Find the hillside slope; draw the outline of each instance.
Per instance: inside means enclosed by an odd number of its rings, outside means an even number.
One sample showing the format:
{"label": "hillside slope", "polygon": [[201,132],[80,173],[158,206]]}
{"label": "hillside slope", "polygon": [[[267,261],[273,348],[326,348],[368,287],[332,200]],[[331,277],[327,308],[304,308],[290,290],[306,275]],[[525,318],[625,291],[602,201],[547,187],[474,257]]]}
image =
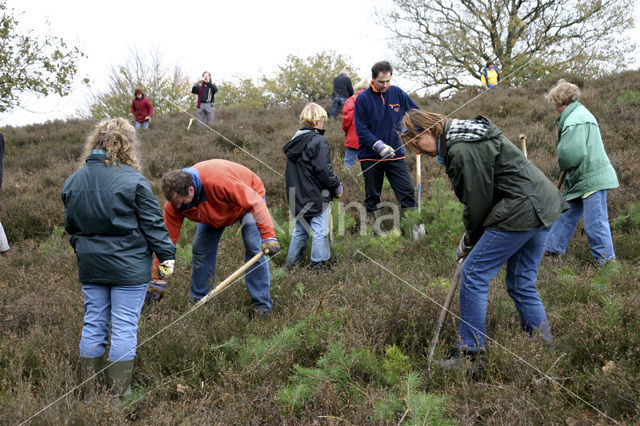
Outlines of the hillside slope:
{"label": "hillside slope", "polygon": [[[427,239],[416,243],[393,235],[377,238],[362,229],[355,207],[343,214],[335,202],[336,239],[332,247],[332,271],[316,274],[304,267],[287,273],[283,253],[272,259],[272,294],[276,307],[267,321],[249,320],[250,300],[240,281],[206,307],[182,317],[190,308],[187,298],[190,281],[190,245],[195,227],[188,223],[179,244],[177,268],[161,303],[144,307],[140,323],[138,359],[134,377],[136,399],[120,405],[68,396],[48,406],[76,385],[76,367],[83,310],[75,257],[64,236],[60,191],[64,181],[80,164],[84,140],[95,123],[77,120],[3,129],[6,140],[4,183],[0,199],[0,218],[12,245],[12,258],[0,258],[0,423],[21,423],[44,408],[36,423],[122,423],[137,421],[166,424],[299,423],[466,423],[633,423],[640,415],[640,80],[640,72],[627,72],[596,81],[574,81],[584,87],[582,101],[599,120],[607,151],[622,185],[608,195],[617,263],[598,270],[591,259],[584,234],[578,229],[563,259],[543,259],[538,286],[551,322],[555,348],[552,352],[521,332],[517,313],[504,287],[504,271],[491,286],[487,330],[495,341],[489,344],[487,376],[475,383],[463,375],[426,372],[426,353],[454,266],[455,246],[462,232],[460,206],[454,198],[442,168],[432,159],[423,158],[423,207],[420,220],[426,224]],[[214,130],[187,129],[188,115],[157,117],[149,131],[141,133],[144,172],[161,204],[160,178],[164,172],[210,158],[222,158],[242,163],[256,172],[265,182],[268,204],[279,228],[278,236],[286,249],[290,224],[284,190],[285,157],[281,149],[298,128],[297,117],[302,105],[282,109],[217,111]],[[556,113],[543,97],[551,82],[534,82],[518,88],[500,88],[481,95],[474,87],[447,100],[419,99],[420,107],[461,118],[482,114],[493,120],[516,145],[524,132],[530,159],[554,181],[559,175],[555,159]],[[326,123],[334,166],[345,187],[341,205],[364,200],[362,176],[341,168],[344,136],[338,120]],[[220,242],[218,282],[242,265],[243,249],[236,227],[230,227]],[[442,358],[455,343],[457,320],[447,321],[436,355]],[[407,156],[412,175],[415,171],[415,155]],[[383,200],[395,201],[386,186]]]}

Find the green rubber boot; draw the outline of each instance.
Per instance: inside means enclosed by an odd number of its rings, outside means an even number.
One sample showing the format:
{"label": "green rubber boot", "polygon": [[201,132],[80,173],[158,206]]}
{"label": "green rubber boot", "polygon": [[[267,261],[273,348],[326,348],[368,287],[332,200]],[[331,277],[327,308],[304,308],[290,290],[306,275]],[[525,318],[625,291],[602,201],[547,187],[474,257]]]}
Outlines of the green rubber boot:
{"label": "green rubber boot", "polygon": [[112,393],[119,396],[126,396],[131,394],[131,383],[134,360],[130,360],[128,361],[120,361],[114,362],[108,366],[108,379],[109,377],[108,385]]}
{"label": "green rubber boot", "polygon": [[102,373],[95,375],[103,370],[103,356],[98,357],[90,357],[92,358],[82,357],[79,358],[80,384],[88,380],[86,383],[82,384],[80,388],[82,396],[87,399],[95,395],[97,387],[101,384]]}

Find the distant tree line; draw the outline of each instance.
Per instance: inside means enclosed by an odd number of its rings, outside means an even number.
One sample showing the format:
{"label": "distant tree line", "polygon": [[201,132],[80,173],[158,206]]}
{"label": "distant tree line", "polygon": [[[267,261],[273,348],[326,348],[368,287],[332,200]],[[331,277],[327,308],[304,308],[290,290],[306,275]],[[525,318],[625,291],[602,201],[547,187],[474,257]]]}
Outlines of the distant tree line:
{"label": "distant tree line", "polygon": [[[353,73],[353,68],[349,63],[349,59],[332,51],[323,51],[318,54],[303,58],[292,55],[288,56],[284,65],[279,65],[273,77],[265,76],[259,79],[254,79],[241,75],[232,80],[215,81],[215,71],[213,80],[219,90],[215,98],[216,107],[225,109],[267,107],[278,105],[286,105],[300,100],[318,101],[331,95],[333,78],[343,70]],[[87,102],[86,111],[80,111],[81,115],[96,118],[120,116],[127,113],[135,88],[141,88],[153,103],[156,114],[193,110],[195,106],[195,98],[191,93],[192,82],[177,65],[173,67],[163,67],[160,53],[155,51],[145,56],[136,50],[131,52],[130,58],[118,67],[112,67],[108,80],[108,86],[105,91],[93,94]]]}
{"label": "distant tree line", "polygon": [[[389,42],[396,56],[394,64],[402,76],[435,93],[462,88],[472,79],[479,80],[481,65],[491,59],[502,71],[504,84],[517,84],[522,81],[570,72],[593,76],[624,69],[636,55],[638,47],[623,35],[635,25],[631,14],[637,0],[397,0],[390,0],[390,9],[378,12],[380,23],[391,35]],[[67,95],[77,72],[77,63],[84,55],[78,48],[68,46],[64,40],[52,35],[39,37],[18,31],[18,21],[13,11],[6,8],[6,0],[0,2],[0,113],[20,106],[20,95],[25,92]],[[349,58],[331,51],[323,51],[305,58],[290,55],[274,74],[255,79],[240,75],[233,80],[215,81],[219,88],[216,105],[222,108],[270,107],[303,100],[317,101],[330,95],[333,77],[344,69],[354,74]],[[158,114],[194,109],[195,103],[190,90],[192,83],[179,66],[167,67],[156,50],[145,56],[133,50],[129,59],[119,66],[112,66],[107,89],[92,93],[80,115],[97,118],[110,117],[127,114],[135,88],[141,88],[152,101]],[[91,88],[94,83],[85,79]]]}

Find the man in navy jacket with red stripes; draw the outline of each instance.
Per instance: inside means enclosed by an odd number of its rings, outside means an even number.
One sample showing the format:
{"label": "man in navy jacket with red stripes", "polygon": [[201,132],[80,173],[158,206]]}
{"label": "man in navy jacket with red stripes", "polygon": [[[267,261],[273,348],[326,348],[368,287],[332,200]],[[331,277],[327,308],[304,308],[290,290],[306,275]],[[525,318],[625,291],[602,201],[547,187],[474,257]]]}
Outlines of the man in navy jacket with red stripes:
{"label": "man in navy jacket with red stripes", "polygon": [[372,80],[369,88],[360,93],[355,102],[355,126],[359,141],[358,156],[363,172],[366,193],[365,202],[366,209],[378,218],[381,192],[385,173],[403,210],[410,209],[416,206],[414,191],[405,158],[405,151],[398,135],[398,127],[405,112],[418,107],[403,90],[390,84],[393,69],[388,61],[382,61],[374,64],[372,68]]}

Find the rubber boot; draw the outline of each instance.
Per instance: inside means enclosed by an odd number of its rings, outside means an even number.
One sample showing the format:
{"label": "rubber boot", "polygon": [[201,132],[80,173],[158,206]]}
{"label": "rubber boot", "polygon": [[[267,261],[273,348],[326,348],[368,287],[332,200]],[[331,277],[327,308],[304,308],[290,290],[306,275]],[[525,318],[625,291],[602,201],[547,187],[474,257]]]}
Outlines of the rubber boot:
{"label": "rubber boot", "polygon": [[108,379],[109,377],[108,385],[112,393],[119,396],[126,396],[131,394],[131,387],[130,387],[134,363],[133,359],[128,361],[120,361],[114,362],[108,366]]}
{"label": "rubber boot", "polygon": [[80,388],[81,394],[84,399],[89,399],[95,395],[97,387],[100,385],[102,373],[95,375],[103,369],[103,356],[98,357],[79,357],[80,383],[82,383],[88,380],[86,383],[82,384]]}

